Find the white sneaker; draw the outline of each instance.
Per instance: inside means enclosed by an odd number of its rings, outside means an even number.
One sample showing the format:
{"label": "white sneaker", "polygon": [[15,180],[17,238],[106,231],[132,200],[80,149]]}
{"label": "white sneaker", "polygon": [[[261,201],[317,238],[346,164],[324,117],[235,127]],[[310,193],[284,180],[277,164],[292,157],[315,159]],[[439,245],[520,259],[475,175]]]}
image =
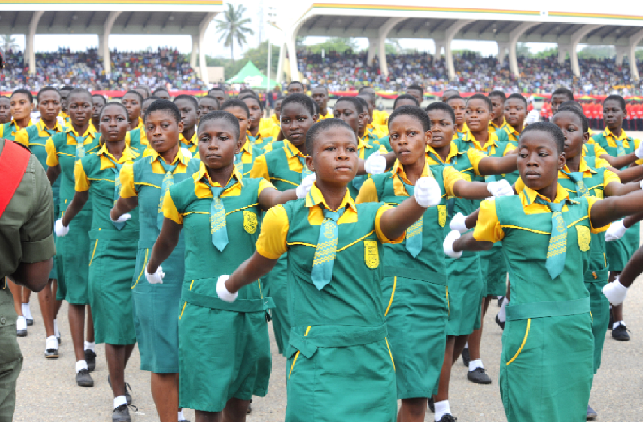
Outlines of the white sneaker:
{"label": "white sneaker", "polygon": [[58,357],[58,341],[56,337],[57,336],[50,336],[46,338],[46,344],[45,357],[49,359],[57,359]]}
{"label": "white sneaker", "polygon": [[19,337],[23,337],[27,336],[27,324],[26,319],[22,316],[18,316],[16,323],[17,335]]}

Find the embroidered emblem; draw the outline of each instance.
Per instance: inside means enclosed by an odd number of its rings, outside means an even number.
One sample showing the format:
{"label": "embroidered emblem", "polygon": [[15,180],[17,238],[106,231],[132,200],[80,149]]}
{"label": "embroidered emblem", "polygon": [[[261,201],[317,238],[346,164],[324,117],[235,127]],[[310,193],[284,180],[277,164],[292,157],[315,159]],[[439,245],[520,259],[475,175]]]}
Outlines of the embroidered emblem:
{"label": "embroidered emblem", "polygon": [[365,257],[364,255],[365,262],[368,268],[374,269],[379,266],[379,253],[377,243],[377,241],[368,241],[364,240],[364,251]]}
{"label": "embroidered emblem", "polygon": [[447,209],[446,205],[437,205],[438,213],[438,220],[439,224],[441,227],[445,227],[447,216]]}
{"label": "embroidered emblem", "polygon": [[250,211],[243,211],[243,218],[244,216],[243,226],[247,233],[251,234],[255,234],[257,229],[258,224],[257,217],[255,213]]}
{"label": "embroidered emblem", "polygon": [[591,234],[589,229],[587,226],[577,225],[576,226],[578,237],[578,243],[579,247],[582,252],[586,252],[590,250]]}

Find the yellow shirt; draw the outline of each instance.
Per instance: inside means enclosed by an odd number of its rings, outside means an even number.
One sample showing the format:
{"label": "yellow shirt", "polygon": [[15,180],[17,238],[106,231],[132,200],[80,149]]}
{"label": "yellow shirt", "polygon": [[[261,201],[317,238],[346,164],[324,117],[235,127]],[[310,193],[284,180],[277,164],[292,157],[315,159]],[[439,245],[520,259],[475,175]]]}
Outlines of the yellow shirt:
{"label": "yellow shirt", "polygon": [[[135,182],[133,169],[134,163],[130,162],[123,165],[119,174],[121,185],[120,197],[127,198],[138,196],[136,185],[144,185],[156,187],[160,189],[160,186],[157,186],[139,182]],[[186,172],[189,158],[185,157],[181,148],[179,148],[178,152],[170,166],[180,161],[173,173],[174,174]],[[154,158],[151,164],[152,172],[156,174],[164,174],[165,170],[162,165],[158,160],[160,156],[154,149],[148,148],[146,151],[146,156],[150,156]]]}
{"label": "yellow shirt", "polygon": [[[290,228],[287,213],[281,204],[270,209],[265,215],[259,237],[255,248],[259,254],[269,259],[277,259],[288,250],[287,236]],[[314,184],[306,198],[306,205],[309,209],[308,218],[308,224],[316,226],[321,225],[324,220],[321,204],[328,209],[332,209],[327,204],[320,190]],[[338,218],[337,225],[358,222],[358,215],[357,208],[347,189],[346,193],[339,208],[346,208],[345,212]],[[382,214],[393,206],[387,205],[382,205],[376,214],[375,221],[375,230],[379,240],[383,243],[400,243],[404,238],[404,234],[397,239],[392,240],[387,238],[381,230],[380,221]]]}
{"label": "yellow shirt", "polygon": [[193,136],[192,136],[190,140],[187,140],[181,132],[179,135],[179,141],[181,145],[179,146],[187,148],[190,152],[194,154],[198,151],[198,142],[196,130]]}
{"label": "yellow shirt", "polygon": [[[605,128],[603,134],[606,139],[609,146],[614,148],[618,147],[616,140],[623,141],[623,147],[627,149],[630,147],[625,130],[621,130],[621,135],[618,137],[611,132],[609,128]],[[634,144],[635,142],[634,148],[638,148],[640,141],[639,139],[634,139]]]}
{"label": "yellow shirt", "polygon": [[[498,147],[498,137],[496,133],[489,132],[489,138],[487,142],[482,146],[474,137],[470,131],[465,134],[462,140],[478,150],[485,153],[490,156],[495,154],[496,150]],[[502,153],[502,156],[506,156],[512,150],[516,149],[516,146],[510,143],[508,143]]]}
{"label": "yellow shirt", "polygon": [[[149,145],[149,142],[146,136],[146,133],[144,124],[142,118],[139,117],[139,122],[138,126],[131,130],[134,130],[139,129],[140,137],[140,144],[143,145]],[[131,131],[128,131],[126,135],[125,141],[128,146],[131,146]]]}
{"label": "yellow shirt", "polygon": [[388,123],[389,115],[388,113],[382,110],[373,109],[373,123],[378,126],[382,127],[388,127]]}
{"label": "yellow shirt", "polygon": [[[24,129],[25,128],[19,129],[18,130],[18,126],[15,120],[15,119],[8,123],[14,130],[11,131],[11,136],[15,137],[20,130]],[[4,124],[0,124],[0,138],[7,137],[5,136],[9,135],[8,133],[4,133],[4,129],[5,125]],[[33,124],[30,119],[27,126],[27,127],[31,126]]]}
{"label": "yellow shirt", "polygon": [[604,155],[609,155],[605,149],[603,148],[597,143],[592,139],[590,138],[588,142],[583,145],[582,152],[583,157],[587,156],[588,154],[588,150],[592,147],[594,151],[594,155],[598,160],[598,158],[603,156]]}
{"label": "yellow shirt", "polygon": [[503,126],[507,124],[507,123],[504,117],[503,116],[503,121],[501,125],[496,125],[491,119],[489,122],[489,132],[494,132],[499,129]]}
{"label": "yellow shirt", "polygon": [[[126,145],[121,157],[118,161],[107,149],[107,145],[103,145],[100,149],[97,154],[100,158],[101,165],[100,170],[104,170],[110,168],[116,168],[112,160],[120,164],[132,161],[138,157],[138,155]],[[76,191],[81,192],[88,191],[92,180],[100,180],[98,179],[92,179],[87,176],[82,164],[82,160],[77,160],[74,167],[75,189]]]}
{"label": "yellow shirt", "polygon": [[[289,169],[294,172],[301,173],[303,169],[303,167],[298,157],[305,157],[297,147],[288,140],[284,140],[284,148],[287,158]],[[261,156],[256,158],[249,176],[251,178],[263,178],[270,181],[269,169],[264,155]]]}
{"label": "yellow shirt", "polygon": [[[200,199],[213,198],[210,186],[215,187],[223,187],[217,182],[213,182],[210,178],[204,163],[200,162],[200,170],[192,175],[195,182],[195,196]],[[165,217],[170,219],[178,224],[183,224],[183,217],[191,212],[179,213],[168,191],[163,199],[162,211]],[[243,187],[243,178],[239,172],[235,168],[230,177],[229,181],[235,178],[236,182],[221,193],[220,197],[235,196],[239,196]],[[258,197],[264,189],[269,187],[274,188],[272,184],[263,179],[259,184]]]}
{"label": "yellow shirt", "polygon": [[[15,135],[15,142],[19,143],[27,147],[30,145],[29,139],[29,135],[25,127],[19,131]],[[46,128],[44,121],[41,120],[36,123],[36,127],[38,128],[38,137],[50,137],[49,133],[45,130]],[[53,130],[56,132],[61,132],[63,129],[57,120],[56,124]]]}
{"label": "yellow shirt", "polygon": [[321,114],[318,117],[318,121],[319,121],[330,118],[334,118],[334,114],[329,111],[328,111],[326,115]]}
{"label": "yellow shirt", "polygon": [[[482,241],[497,242],[502,240],[505,234],[502,226],[498,220],[496,209],[495,199],[488,199],[482,201],[480,205],[480,211],[474,231],[473,236],[477,241]],[[522,204],[524,212],[528,215],[542,213],[550,213],[550,208],[546,205],[535,202],[537,195],[548,202],[552,202],[527,186],[518,193]],[[598,233],[606,230],[610,225],[598,228],[591,227],[591,208],[599,199],[595,197],[589,196],[587,198],[589,205],[587,218],[590,218],[590,228],[592,233]],[[558,183],[557,195],[553,203],[559,203],[564,200],[569,199],[569,192]],[[568,207],[566,203],[561,211],[568,211]],[[547,231],[542,234],[550,234]]]}
{"label": "yellow shirt", "polygon": [[[53,142],[53,140],[51,137],[47,139],[45,147],[46,148],[47,156],[46,164],[50,167],[56,166],[59,164],[58,157],[58,153]],[[89,127],[85,133],[81,136],[85,137],[83,144],[91,144],[96,136],[96,132],[92,131],[92,127]],[[75,130],[71,129],[67,133],[67,145],[77,145],[76,140],[72,135],[80,136]],[[86,154],[90,153],[93,149],[101,147],[97,144],[95,147],[86,152]],[[71,154],[61,153],[62,154],[73,156],[75,156]]]}
{"label": "yellow shirt", "polygon": [[[481,175],[479,172],[479,165],[481,160],[488,157],[486,154],[474,148],[470,148],[464,151],[459,151],[457,144],[452,141],[450,145],[450,151],[446,161],[442,160],[439,154],[429,145],[427,145],[426,154],[429,165],[449,164],[454,156],[461,154],[466,154],[476,175]],[[466,180],[468,175],[461,173]]]}

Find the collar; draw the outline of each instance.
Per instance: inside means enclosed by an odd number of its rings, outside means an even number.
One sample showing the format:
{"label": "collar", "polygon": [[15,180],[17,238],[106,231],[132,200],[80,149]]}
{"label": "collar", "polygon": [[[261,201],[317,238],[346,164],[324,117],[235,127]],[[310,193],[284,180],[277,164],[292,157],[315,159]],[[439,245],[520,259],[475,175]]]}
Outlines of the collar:
{"label": "collar", "polygon": [[[393,176],[398,176],[403,182],[407,184],[411,184],[407,177],[402,164],[397,160],[396,160],[391,171]],[[421,177],[426,177],[433,172],[430,173],[429,166],[428,160],[425,159],[425,162]]]}
{"label": "collar", "polygon": [[611,138],[614,140],[619,140],[624,141],[622,140],[627,140],[627,135],[625,131],[626,130],[621,129],[621,136],[617,137],[610,129],[606,127],[603,133],[604,137],[607,138]]}
{"label": "collar", "polygon": [[498,125],[496,125],[491,119],[489,122],[489,126],[497,129],[502,127],[503,126],[507,124],[507,123],[504,117],[503,116],[503,120],[502,124]]}
{"label": "collar", "polygon": [[[596,174],[596,171],[589,166],[588,165],[586,161],[584,156],[582,156],[581,159],[579,167],[579,172],[581,173],[585,173]],[[564,172],[571,173],[571,172],[566,164],[563,170]]]}
{"label": "collar", "polygon": [[[189,161],[189,157],[188,159],[183,153],[182,148],[179,148],[178,152],[173,161],[170,165],[174,164],[179,160],[181,164],[187,165]],[[157,151],[150,147],[149,146],[146,150],[146,154],[144,155],[152,157],[152,162],[156,161],[159,156],[160,158],[160,153],[159,155]],[[161,159],[163,159],[162,156]]]}
{"label": "collar", "polygon": [[[87,136],[93,140],[96,136],[96,132],[91,123],[88,127],[88,128],[84,134],[82,135],[83,137]],[[71,125],[70,125],[65,128],[67,133],[70,133],[76,136],[81,136],[75,131]]]}
{"label": "collar", "polygon": [[506,122],[501,126],[501,129],[505,129],[508,133],[514,135],[517,139],[520,135],[520,133],[512,126]]}
{"label": "collar", "polygon": [[114,162],[121,164],[129,161],[133,161],[136,157],[135,153],[129,148],[126,144],[124,149],[121,157],[118,161],[107,149],[107,144],[103,144],[99,150],[97,155],[111,158]]}
{"label": "collar", "polygon": [[[18,125],[14,118],[9,123],[9,127],[13,128],[12,132],[16,132],[20,129],[18,129]],[[25,128],[30,126],[33,124],[30,118],[28,124]]]}
{"label": "collar", "polygon": [[[214,182],[211,180],[204,163],[200,161],[200,167],[198,173],[196,173],[194,177],[197,183],[201,183],[205,185],[209,188],[210,186],[215,187],[222,187],[218,182]],[[242,175],[238,171],[235,166],[228,182],[234,177],[237,181],[237,183],[243,186],[243,182]]]}
{"label": "collar", "polygon": [[459,151],[457,146],[455,142],[451,141],[450,144],[450,150],[446,161],[442,160],[441,156],[436,152],[432,146],[428,145],[427,144],[426,151],[428,153],[433,153],[434,156],[431,156],[431,158],[437,158],[442,164],[446,164],[450,163],[452,158],[456,156],[461,154]]}
{"label": "collar", "polygon": [[[36,124],[39,134],[45,133],[48,137],[49,135],[47,131],[46,133],[46,129],[48,129],[45,124],[43,120],[39,120]],[[56,124],[53,130],[56,132],[61,132],[64,130],[60,125],[58,120],[56,118]]]}
{"label": "collar", "polygon": [[480,144],[468,129],[467,132],[463,134],[462,140],[466,142],[472,142],[477,149],[484,152],[488,151],[490,147],[497,147],[498,135],[494,132],[488,132],[489,138],[483,148]]}
{"label": "collar", "polygon": [[[550,200],[542,195],[536,191],[525,186],[522,192],[520,192],[520,196],[523,207],[533,204],[536,198],[539,197],[548,202],[552,202]],[[569,192],[557,183],[557,195],[553,203],[559,203],[565,201],[570,200],[569,196]]]}
{"label": "collar", "polygon": [[359,140],[358,145],[358,149],[371,148],[373,148],[373,146],[368,142],[369,138],[368,134],[366,135],[365,135],[360,139]]}
{"label": "collar", "polygon": [[302,157],[306,157],[298,148],[298,147],[293,144],[288,140],[283,140],[284,143],[286,154],[288,158],[300,156]]}
{"label": "collar", "polygon": [[[317,187],[315,182],[306,198],[306,207],[309,208],[323,204],[326,209],[331,209],[325,201],[324,197],[321,191]],[[346,193],[340,205],[339,209],[349,206],[353,211],[357,212],[356,206],[354,201],[351,197],[348,189],[346,189]]]}
{"label": "collar", "polygon": [[184,137],[183,133],[180,133],[179,138],[179,142],[190,146],[198,144],[197,143],[197,134],[195,131],[195,133],[190,140],[188,140]]}
{"label": "collar", "polygon": [[334,114],[330,112],[330,110],[329,109],[326,115],[321,115],[321,113],[319,117],[322,119],[326,119],[335,117],[334,116]]}
{"label": "collar", "polygon": [[249,138],[250,137],[246,137],[246,141],[243,145],[241,149],[241,152],[246,152],[252,154],[252,144]]}
{"label": "collar", "polygon": [[271,117],[272,122],[276,125],[280,125],[280,121],[281,120],[277,119],[277,115],[273,113]]}

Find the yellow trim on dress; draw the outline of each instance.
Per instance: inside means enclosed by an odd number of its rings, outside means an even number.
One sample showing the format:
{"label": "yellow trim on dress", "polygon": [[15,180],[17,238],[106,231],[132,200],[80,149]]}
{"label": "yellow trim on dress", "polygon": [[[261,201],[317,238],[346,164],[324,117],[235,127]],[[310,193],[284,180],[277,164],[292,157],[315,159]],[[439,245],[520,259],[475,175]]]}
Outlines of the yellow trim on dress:
{"label": "yellow trim on dress", "polygon": [[[291,365],[291,367],[289,373],[288,378],[290,378],[296,362],[300,353],[298,350],[293,360],[293,362]],[[309,334],[311,327],[312,326],[308,326],[307,328],[304,336],[306,336]],[[390,353],[390,350],[389,351]]]}
{"label": "yellow trim on dress", "polygon": [[530,328],[531,319],[528,319],[527,322],[526,332],[521,345],[515,355],[506,364],[507,366],[511,364],[518,356],[522,351],[522,350],[526,343],[529,334]]}

